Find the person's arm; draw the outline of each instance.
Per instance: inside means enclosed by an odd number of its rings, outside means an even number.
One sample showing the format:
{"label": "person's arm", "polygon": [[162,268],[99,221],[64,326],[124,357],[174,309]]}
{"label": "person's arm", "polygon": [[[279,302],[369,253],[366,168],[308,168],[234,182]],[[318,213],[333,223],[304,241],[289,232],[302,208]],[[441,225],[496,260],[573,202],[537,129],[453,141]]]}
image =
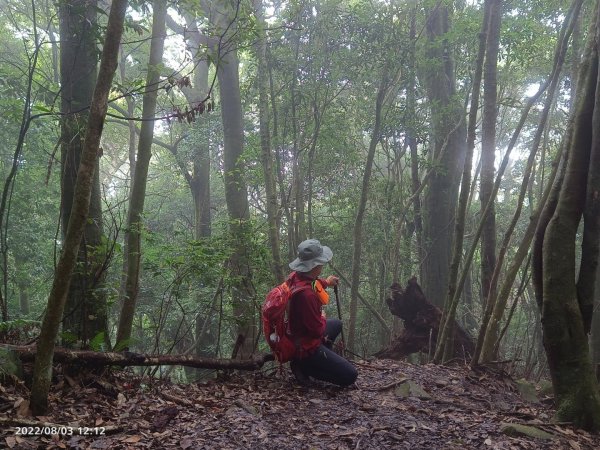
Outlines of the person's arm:
{"label": "person's arm", "polygon": [[335,276],[331,275],[326,278],[327,279],[319,278],[319,280],[324,288],[327,288],[331,286],[337,286],[339,282],[339,278]]}

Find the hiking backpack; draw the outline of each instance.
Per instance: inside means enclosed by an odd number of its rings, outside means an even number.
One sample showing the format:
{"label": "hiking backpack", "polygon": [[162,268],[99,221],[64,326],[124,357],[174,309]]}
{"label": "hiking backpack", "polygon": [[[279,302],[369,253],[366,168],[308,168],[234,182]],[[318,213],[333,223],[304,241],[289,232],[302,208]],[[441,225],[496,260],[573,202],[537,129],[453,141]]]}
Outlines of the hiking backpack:
{"label": "hiking backpack", "polygon": [[288,315],[289,310],[288,306],[291,296],[300,291],[311,286],[310,281],[302,282],[297,282],[290,286],[293,272],[286,281],[272,289],[267,295],[262,307],[262,313],[263,331],[265,338],[275,357],[281,364],[290,361],[294,356],[296,352],[296,346],[291,336],[289,328]]}

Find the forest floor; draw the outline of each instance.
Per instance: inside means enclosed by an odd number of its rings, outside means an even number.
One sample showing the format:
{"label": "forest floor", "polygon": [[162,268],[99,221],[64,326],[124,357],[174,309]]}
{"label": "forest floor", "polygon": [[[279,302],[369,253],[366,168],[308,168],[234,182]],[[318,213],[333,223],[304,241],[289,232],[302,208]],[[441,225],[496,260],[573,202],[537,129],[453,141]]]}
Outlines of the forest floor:
{"label": "forest floor", "polygon": [[[355,386],[345,389],[319,383],[304,388],[295,384],[287,367],[232,375],[208,382],[184,385],[134,376],[127,371],[113,371],[100,377],[68,377],[60,375],[51,392],[49,413],[44,417],[28,417],[27,390],[21,381],[0,385],[0,448],[25,449],[373,449],[600,449],[600,437],[573,428],[567,424],[552,424],[551,399],[544,398],[540,401],[524,401],[513,380],[499,371],[428,365],[421,366],[390,360],[358,362],[359,377]],[[528,425],[547,432],[546,438],[535,438],[503,431],[507,423]],[[54,435],[35,435],[47,431],[59,431]],[[51,430],[53,424],[63,428]]]}

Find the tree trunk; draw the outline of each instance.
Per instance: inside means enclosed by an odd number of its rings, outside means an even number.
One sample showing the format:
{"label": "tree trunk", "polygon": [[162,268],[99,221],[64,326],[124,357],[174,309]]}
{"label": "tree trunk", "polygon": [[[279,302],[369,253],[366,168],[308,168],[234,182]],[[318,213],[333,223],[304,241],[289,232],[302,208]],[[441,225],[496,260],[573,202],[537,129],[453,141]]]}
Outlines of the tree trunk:
{"label": "tree trunk", "polygon": [[279,228],[277,215],[278,207],[276,187],[273,165],[273,157],[271,147],[268,93],[268,63],[266,51],[267,47],[266,23],[264,19],[263,5],[261,0],[254,0],[254,8],[256,17],[259,24],[259,39],[255,42],[255,47],[258,63],[257,71],[259,95],[259,120],[261,144],[261,158],[264,174],[269,242],[272,256],[272,272],[276,284],[283,282],[285,276],[282,263],[280,249]]}
{"label": "tree trunk", "polygon": [[[488,0],[486,7],[487,15],[487,31],[484,73],[482,132],[480,189],[481,211],[485,209],[491,198],[494,182],[496,142],[497,96],[497,63],[500,35],[500,27],[502,12],[502,0]],[[481,277],[482,299],[488,299],[491,280],[496,261],[496,225],[494,200],[492,200],[491,206],[485,220],[481,238]]]}
{"label": "tree trunk", "polygon": [[[74,190],[80,162],[85,131],[89,113],[89,107],[96,81],[97,49],[95,37],[97,0],[72,0],[67,2],[60,2],[59,9],[61,45],[60,60],[61,84],[61,112],[63,116],[61,123],[61,223],[63,241],[65,238],[74,200]],[[77,267],[72,278],[67,298],[63,320],[63,332],[68,334],[68,342],[80,341],[84,346],[100,333],[105,333],[105,341],[108,342],[106,300],[102,286],[104,279],[104,271],[103,267],[105,256],[102,246],[103,227],[99,175],[99,160],[97,160],[93,180],[91,202],[89,209],[89,220],[86,225],[83,244],[80,248]]]}
{"label": "tree trunk", "polygon": [[107,110],[108,98],[114,74],[117,66],[118,52],[127,4],[127,0],[113,0],[109,16],[98,77],[90,108],[82,154],[75,187],[73,204],[62,252],[57,264],[53,283],[48,300],[47,311],[42,324],[34,367],[31,395],[31,408],[34,415],[42,415],[46,412],[50,385],[55,344],[66,301],[66,297],[87,221],[93,182],[102,131]]}
{"label": "tree trunk", "polygon": [[387,92],[391,88],[387,73],[383,73],[376,99],[375,110],[375,120],[369,146],[363,177],[361,189],[361,194],[357,209],[353,232],[353,250],[351,284],[350,315],[348,325],[348,340],[347,345],[351,351],[355,351],[355,334],[357,319],[357,310],[360,279],[362,239],[362,227],[364,215],[366,208],[369,185],[376,148],[380,140],[382,113]]}
{"label": "tree trunk", "polygon": [[[128,352],[121,352],[117,353],[109,352],[77,351],[56,347],[54,354],[54,361],[66,364],[87,365],[91,367],[116,366],[124,367],[135,366],[179,365],[188,367],[223,370],[259,370],[266,362],[275,360],[272,354],[259,354],[250,359],[236,360],[195,357],[175,354],[169,355],[151,355]],[[23,362],[29,362],[35,360],[37,353],[36,346],[19,346],[0,344],[1,347],[15,352]]]}
{"label": "tree trunk", "polygon": [[[600,296],[596,295],[596,300],[594,306],[594,311],[592,323],[590,342],[591,354],[592,362],[594,367],[598,367],[600,363]],[[600,293],[600,266],[596,275],[595,293]]]}
{"label": "tree trunk", "polygon": [[406,138],[410,152],[411,180],[411,194],[415,196],[413,204],[413,212],[414,230],[416,238],[416,247],[415,251],[417,260],[419,263],[424,260],[422,210],[420,194],[421,185],[419,175],[419,164],[418,145],[416,135],[416,47],[416,8],[412,8],[410,22],[410,48],[408,74],[407,101],[407,114],[408,122],[406,134]]}
{"label": "tree trunk", "polygon": [[[292,228],[290,229],[292,238],[292,249],[296,249],[299,243],[307,239],[306,225],[304,205],[304,177],[302,160],[303,160],[300,148],[298,126],[297,97],[296,92],[300,69],[299,67],[295,67],[295,72],[291,82],[290,93],[291,100],[293,152],[292,169],[292,190],[295,210],[292,215],[293,221]],[[300,45],[301,31],[296,32],[295,53],[295,59],[297,65]]]}
{"label": "tree trunk", "polygon": [[30,275],[25,266],[26,261],[25,256],[19,255],[18,251],[13,250],[14,256],[15,275],[16,283],[19,295],[19,310],[22,315],[27,316],[30,312],[30,305],[29,292],[28,290],[30,282]]}
{"label": "tree trunk", "polygon": [[425,80],[432,113],[432,160],[436,160],[439,154],[443,152],[439,167],[432,176],[424,200],[423,240],[424,252],[428,255],[423,266],[423,286],[429,300],[438,306],[442,306],[447,292],[452,244],[452,232],[461,172],[463,166],[466,149],[466,130],[463,104],[456,94],[453,56],[449,45],[445,37],[450,31],[449,12],[447,6],[439,5],[429,13],[426,26],[428,39],[428,59],[424,68]]}
{"label": "tree trunk", "polygon": [[[564,22],[559,41],[555,50],[554,63],[544,106],[532,144],[524,174],[517,202],[517,206],[512,219],[505,233],[492,276],[490,280],[484,315],[475,354],[474,363],[481,362],[488,362],[496,357],[495,352],[500,323],[508,297],[508,291],[511,287],[519,267],[525,257],[535,230],[540,213],[549,194],[551,188],[547,188],[545,193],[540,200],[540,205],[532,216],[519,249],[512,262],[510,270],[505,275],[505,280],[511,280],[510,286],[505,284],[503,288],[502,296],[497,295],[497,287],[500,275],[503,271],[504,260],[507,253],[513,232],[516,227],[530,183],[536,156],[542,140],[550,111],[554,102],[555,95],[573,27],[577,20],[582,1],[578,0],[573,5]],[[552,182],[556,174],[556,169],[561,158],[560,151],[554,165],[555,169],[550,177]]]}
{"label": "tree trunk", "polygon": [[153,0],[153,17],[152,34],[145,92],[143,97],[142,122],[138,147],[135,176],[132,183],[127,224],[127,236],[128,252],[126,256],[127,260],[127,268],[124,293],[116,341],[117,348],[128,348],[130,339],[135,308],[139,287],[141,255],[141,235],[147,178],[151,154],[151,149],[154,132],[154,121],[160,78],[160,69],[162,62],[166,28],[165,24],[167,7],[166,0]]}
{"label": "tree trunk", "polygon": [[242,360],[253,353],[259,330],[256,324],[255,292],[251,280],[251,271],[249,265],[249,244],[251,237],[249,206],[247,195],[247,186],[244,177],[244,165],[242,158],[244,138],[239,77],[239,62],[236,48],[235,35],[237,31],[237,16],[239,12],[221,4],[222,11],[212,11],[211,18],[216,29],[225,34],[219,45],[217,57],[217,73],[221,103],[221,116],[223,125],[224,143],[223,151],[225,194],[230,224],[229,229],[232,240],[233,252],[229,262],[230,271],[233,278],[232,293],[233,315],[238,326],[236,356]]}
{"label": "tree trunk", "polygon": [[[202,137],[195,140],[191,156],[192,169],[190,174],[189,166],[190,161],[182,157],[177,145],[169,146],[169,150],[175,159],[189,187],[194,203],[194,239],[199,241],[210,238],[212,231],[210,201],[211,197],[210,180],[210,167],[211,129],[208,117],[204,120],[200,120],[194,124],[195,128],[199,129]],[[184,11],[185,27],[181,26],[167,14],[167,26],[176,33],[184,35],[187,50],[192,56],[194,67],[191,86],[183,86],[181,89],[186,98],[189,109],[196,109],[201,104],[208,104],[211,91],[208,84],[209,64],[204,54],[208,38],[199,31],[195,14]],[[214,310],[212,304],[204,314],[198,313],[194,319],[195,339],[193,346],[187,347],[185,354],[194,351],[197,356],[207,357],[216,353],[215,345],[216,321],[213,314]],[[187,368],[186,373],[188,381],[193,381],[208,373]],[[203,295],[199,290],[196,296],[196,303],[199,307],[203,302]],[[204,287],[203,281],[198,281],[198,289]]]}
{"label": "tree trunk", "polygon": [[[479,101],[484,59],[486,46],[486,39],[489,20],[489,2],[486,1],[482,29],[479,35],[479,45],[473,81],[471,100],[467,131],[467,146],[462,175],[460,193],[454,228],[452,260],[449,267],[448,282],[448,289],[445,302],[446,307],[442,321],[442,332],[447,317],[452,315],[450,309],[457,290],[458,273],[462,256],[466,217],[471,183],[473,156],[475,146],[476,134],[477,112],[479,108]],[[434,360],[441,362],[447,350],[453,346],[453,342],[445,342],[443,332],[438,341],[440,347],[435,349]],[[450,333],[445,334],[449,337],[454,335]],[[470,270],[467,266],[464,271]]]}
{"label": "tree trunk", "polygon": [[[542,323],[544,334],[544,343],[554,388],[558,420],[572,422],[577,426],[589,430],[600,430],[600,393],[591,363],[585,330],[587,309],[578,297],[578,287],[575,283],[576,275],[576,255],[575,246],[578,226],[586,207],[586,189],[589,185],[591,170],[596,159],[600,154],[600,89],[598,75],[598,49],[595,41],[600,30],[597,4],[595,27],[591,31],[579,85],[580,94],[576,100],[574,125],[575,127],[564,180],[561,187],[555,212],[545,231],[542,250],[543,267]],[[591,252],[597,251],[597,247],[582,250]]]}

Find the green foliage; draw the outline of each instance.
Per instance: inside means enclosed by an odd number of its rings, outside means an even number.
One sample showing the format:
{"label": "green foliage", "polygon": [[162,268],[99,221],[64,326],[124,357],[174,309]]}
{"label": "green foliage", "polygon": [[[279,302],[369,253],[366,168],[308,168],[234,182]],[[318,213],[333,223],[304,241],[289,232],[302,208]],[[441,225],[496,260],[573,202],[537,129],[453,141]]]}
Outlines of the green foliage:
{"label": "green foliage", "polygon": [[20,319],[16,319],[3,322],[0,322],[0,342],[8,343],[21,344],[27,342],[38,334],[41,324],[40,320]]}
{"label": "green foliage", "polygon": [[88,344],[91,350],[96,351],[106,351],[107,349],[105,344],[106,340],[106,337],[104,332],[99,332],[101,333],[96,334],[93,338]]}
{"label": "green foliage", "polygon": [[[399,75],[384,115],[364,223],[364,265],[359,292],[388,318],[384,302],[387,285],[419,272],[412,204],[408,202],[412,191],[407,132],[413,129],[418,146],[418,166],[421,179],[428,170],[440,171],[429,155],[433,118],[456,113],[428,103],[423,82],[426,72],[441,62],[429,60],[427,38],[427,12],[440,3],[433,0],[424,3],[310,0],[268,4],[268,74],[274,98],[269,99],[272,150],[277,159],[282,251],[295,244],[287,239],[299,225],[287,222],[298,212],[294,189],[293,163],[298,162],[303,178],[305,215],[310,201],[311,234],[334,249],[334,264],[345,275],[351,274],[351,238],[368,144],[374,125],[375,96],[384,74]],[[191,345],[196,318],[212,317],[219,325],[220,352],[226,354],[237,319],[233,318],[232,292],[240,281],[249,283],[257,294],[247,302],[256,305],[271,286],[263,173],[258,122],[257,65],[253,52],[258,25],[247,1],[239,8],[235,35],[221,43],[236,48],[241,60],[240,77],[245,138],[242,175],[249,188],[250,220],[232,235],[225,199],[223,177],[223,135],[219,109],[199,116],[194,124],[155,122],[155,137],[173,149],[155,146],[147,185],[141,260],[143,265],[134,335],[130,344],[145,350],[184,350]],[[30,125],[12,197],[7,230],[8,298],[11,317],[21,317],[18,304],[19,285],[26,284],[31,304],[30,318],[41,315],[52,279],[55,255],[61,248],[58,230],[60,179],[57,144],[60,133],[59,121],[45,116]],[[498,150],[502,153],[516,125],[528,88],[548,76],[558,29],[568,6],[566,0],[520,0],[505,2],[500,48]],[[0,137],[5,144],[0,151],[0,173],[5,180],[21,124],[33,40],[29,5],[7,0],[0,8]],[[106,287],[111,299],[111,334],[118,318],[117,303],[121,281],[124,225],[130,186],[128,126],[107,121],[103,137],[100,177],[104,194],[104,220],[107,234],[95,251],[99,257],[110,257]],[[133,2],[123,40],[123,56],[111,97],[118,116],[133,102],[133,115],[139,119],[146,76],[151,14],[148,2]],[[459,103],[467,105],[482,18],[482,2],[454,2],[449,32],[443,37],[454,57]],[[192,76],[195,65],[176,30],[170,30],[162,73],[169,90],[160,84],[158,116],[189,106],[182,89],[168,80]],[[41,47],[39,65],[33,76],[32,112],[50,114],[58,109],[50,30],[41,30],[46,43]],[[525,126],[512,172],[502,180],[503,197],[497,204],[499,234],[503,232],[513,210],[527,149],[540,114],[535,109]],[[194,240],[194,207],[189,180],[200,164],[210,163],[212,236]],[[569,93],[566,83],[548,128],[547,155],[532,185],[531,203],[537,203],[540,188],[562,136]],[[360,309],[358,326],[367,352],[378,349],[378,324]],[[231,276],[228,265],[241,239],[247,249],[246,261],[252,276],[246,281]],[[224,30],[209,26],[197,2],[185,1],[171,7],[198,17],[199,28],[218,38]],[[519,308],[515,311],[516,323],[508,330],[511,336],[525,336],[525,322],[532,314]],[[37,5],[40,24],[52,24],[58,42],[55,7]],[[479,207],[474,200],[469,210],[468,233],[477,225]],[[408,69],[411,47],[415,44],[418,70],[414,81]],[[198,161],[198,146],[209,146],[210,161]],[[410,22],[412,11],[416,13],[416,41],[411,43]],[[212,64],[218,60],[212,48],[201,51]],[[98,334],[89,345],[101,349],[105,338]],[[526,216],[515,230],[515,242],[528,222]],[[408,107],[409,93],[415,95],[415,114]],[[478,273],[474,269],[473,289],[477,293]],[[212,65],[209,84],[215,72]]]}

